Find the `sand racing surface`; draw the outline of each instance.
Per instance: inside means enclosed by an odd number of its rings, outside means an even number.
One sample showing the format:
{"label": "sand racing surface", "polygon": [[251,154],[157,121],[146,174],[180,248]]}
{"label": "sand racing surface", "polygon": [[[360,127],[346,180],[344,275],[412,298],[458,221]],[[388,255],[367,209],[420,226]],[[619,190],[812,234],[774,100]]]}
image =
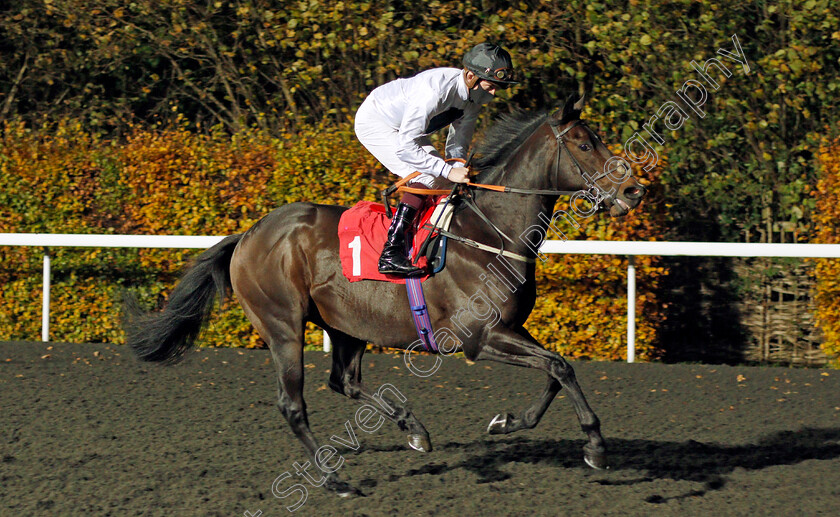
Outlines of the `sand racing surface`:
{"label": "sand racing surface", "polygon": [[[365,355],[363,379],[372,390],[389,383],[399,391],[431,434],[434,450],[427,454],[408,449],[405,436],[390,422],[369,433],[360,428],[355,418],[359,404],[331,391],[326,385],[331,362],[322,352],[306,353],[306,397],[312,429],[322,443],[335,445],[337,473],[366,495],[344,499],[313,486],[294,470],[308,460],[276,406],[276,380],[267,350],[198,349],[181,364],[168,367],[140,363],[122,346],[0,342],[0,515],[17,516],[227,516],[540,515],[837,515],[840,510],[840,370],[573,362],[580,384],[601,421],[611,469],[597,472],[583,463],[584,438],[570,404],[561,392],[536,429],[494,437],[484,431],[497,412],[517,413],[531,403],[546,383],[542,373],[499,364],[446,357],[436,374],[422,379],[408,371],[400,354]],[[333,435],[352,445],[352,433],[358,442],[353,448],[328,439]],[[301,504],[293,514],[286,507]]]}

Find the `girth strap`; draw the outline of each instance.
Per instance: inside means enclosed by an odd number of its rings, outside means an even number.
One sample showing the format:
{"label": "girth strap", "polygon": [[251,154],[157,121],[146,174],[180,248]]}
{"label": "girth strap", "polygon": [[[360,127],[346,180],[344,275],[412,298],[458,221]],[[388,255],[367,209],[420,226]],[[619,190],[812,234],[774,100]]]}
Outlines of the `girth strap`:
{"label": "girth strap", "polygon": [[416,278],[406,278],[406,285],[410,307],[412,312],[412,316],[418,336],[422,345],[427,352],[438,352],[438,348],[434,336],[432,325],[428,313],[424,294],[421,281]]}

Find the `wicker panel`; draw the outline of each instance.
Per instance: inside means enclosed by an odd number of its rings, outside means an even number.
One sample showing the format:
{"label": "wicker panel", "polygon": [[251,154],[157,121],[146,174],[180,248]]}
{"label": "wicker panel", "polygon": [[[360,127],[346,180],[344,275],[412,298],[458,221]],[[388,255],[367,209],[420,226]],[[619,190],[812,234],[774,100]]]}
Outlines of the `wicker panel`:
{"label": "wicker panel", "polygon": [[748,343],[745,352],[745,360],[763,363],[821,366],[827,363],[828,359],[820,349],[821,337],[814,321],[815,306],[813,296],[815,283],[813,265],[802,260],[782,259],[737,259],[735,269],[742,282],[742,300],[739,309],[742,318],[741,322],[748,334]]}

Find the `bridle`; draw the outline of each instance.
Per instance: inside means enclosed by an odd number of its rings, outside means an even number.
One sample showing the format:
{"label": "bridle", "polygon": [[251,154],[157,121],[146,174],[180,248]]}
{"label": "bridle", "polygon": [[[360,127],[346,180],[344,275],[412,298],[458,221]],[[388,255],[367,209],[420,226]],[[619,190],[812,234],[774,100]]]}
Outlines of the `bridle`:
{"label": "bridle", "polygon": [[583,167],[569,148],[567,143],[563,136],[572,129],[578,126],[582,126],[590,135],[595,140],[600,141],[597,135],[581,120],[577,119],[562,131],[558,131],[559,121],[550,120],[548,124],[554,134],[558,144],[558,155],[555,167],[555,177],[559,177],[559,167],[563,149],[565,149],[575,167],[577,168],[578,174],[590,184],[589,193],[595,190],[595,201],[603,208],[607,208],[607,200],[611,204],[617,204],[615,192],[606,192],[606,195],[600,195],[605,192],[596,182],[608,176],[609,172],[605,169],[598,175],[594,177],[586,174]]}

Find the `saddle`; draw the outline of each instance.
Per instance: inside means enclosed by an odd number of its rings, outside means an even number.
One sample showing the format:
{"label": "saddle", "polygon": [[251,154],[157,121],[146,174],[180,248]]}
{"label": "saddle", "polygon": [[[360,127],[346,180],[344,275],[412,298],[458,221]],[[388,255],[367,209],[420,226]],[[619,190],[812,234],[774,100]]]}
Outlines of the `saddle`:
{"label": "saddle", "polygon": [[[378,261],[386,240],[390,222],[385,205],[368,201],[361,201],[342,214],[339,222],[338,231],[342,272],[349,281],[376,280],[402,284],[406,284],[406,278],[394,275],[384,275],[378,272]],[[409,256],[414,264],[423,269],[427,269],[427,274],[418,278],[422,281],[442,270],[445,265],[446,237],[439,234],[438,229],[448,230],[452,217],[455,201],[446,196],[429,196],[425,205],[418,215],[417,229],[411,239],[411,251]]]}

